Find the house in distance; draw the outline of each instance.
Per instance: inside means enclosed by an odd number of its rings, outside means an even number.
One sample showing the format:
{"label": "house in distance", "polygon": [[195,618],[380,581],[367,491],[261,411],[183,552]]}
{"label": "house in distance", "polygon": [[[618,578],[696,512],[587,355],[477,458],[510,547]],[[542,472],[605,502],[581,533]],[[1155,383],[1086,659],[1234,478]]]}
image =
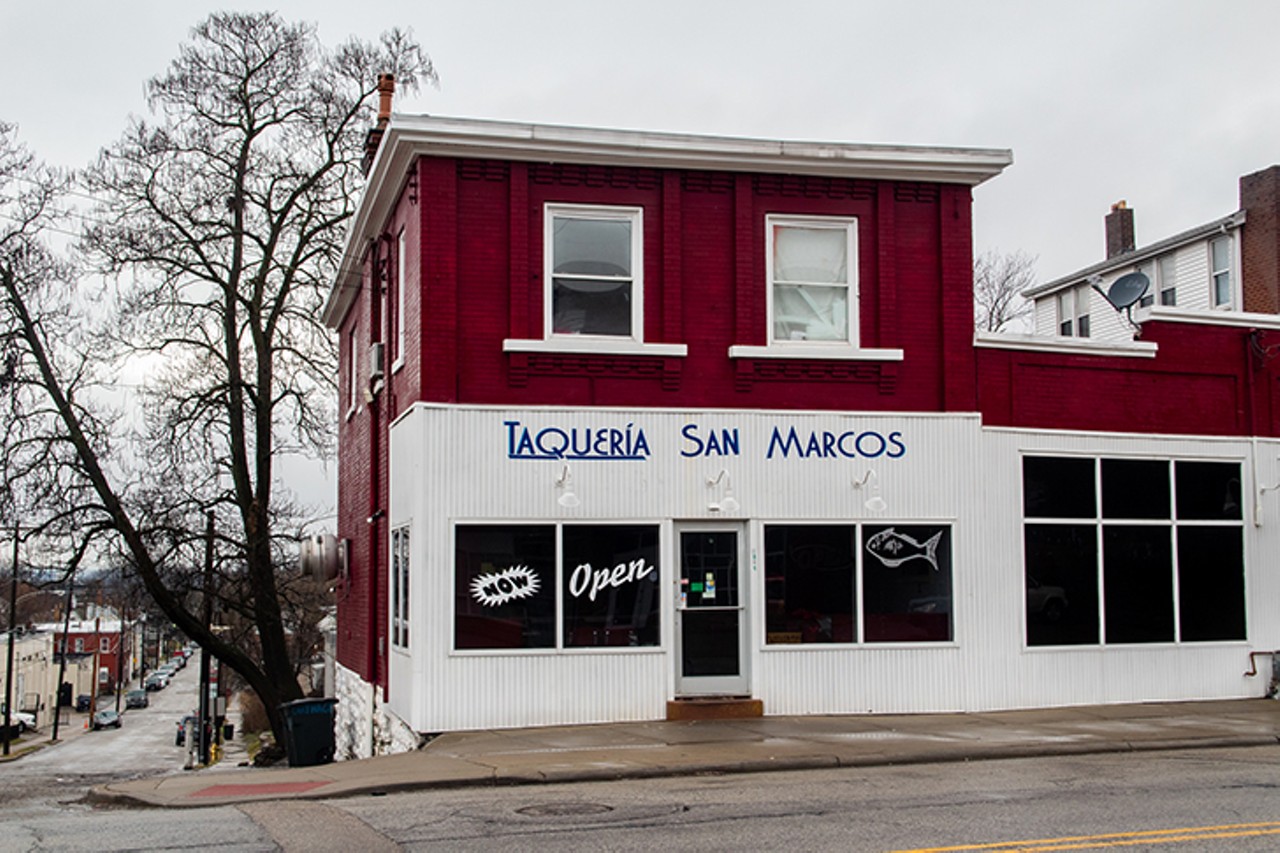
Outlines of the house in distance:
{"label": "house in distance", "polygon": [[747,139],[396,115],[384,104],[368,178],[323,319],[340,335],[339,536],[348,559],[337,593],[338,751],[352,756],[411,748],[422,732],[687,717],[709,707],[764,715],[951,711],[1263,695],[1269,677],[1244,675],[1259,653],[1280,647],[1279,580],[1263,560],[1280,547],[1276,317],[1245,326],[1202,315],[1189,323],[1152,313],[1138,338],[1083,341],[1056,336],[974,336],[970,190],[1011,164],[1010,151]]}

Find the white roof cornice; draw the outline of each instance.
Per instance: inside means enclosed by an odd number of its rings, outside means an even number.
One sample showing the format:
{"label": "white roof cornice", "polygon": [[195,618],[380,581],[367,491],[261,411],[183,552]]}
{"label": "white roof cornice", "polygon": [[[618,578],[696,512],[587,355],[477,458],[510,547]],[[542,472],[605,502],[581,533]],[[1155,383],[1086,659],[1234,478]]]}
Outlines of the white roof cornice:
{"label": "white roof cornice", "polygon": [[806,175],[883,180],[922,181],[974,186],[997,175],[1013,162],[1011,150],[793,141],[603,129],[394,114],[384,134],[346,240],[339,278],[324,308],[321,319],[332,327],[340,323],[359,286],[359,260],[365,246],[388,216],[407,171],[416,157],[426,155],[523,161]]}

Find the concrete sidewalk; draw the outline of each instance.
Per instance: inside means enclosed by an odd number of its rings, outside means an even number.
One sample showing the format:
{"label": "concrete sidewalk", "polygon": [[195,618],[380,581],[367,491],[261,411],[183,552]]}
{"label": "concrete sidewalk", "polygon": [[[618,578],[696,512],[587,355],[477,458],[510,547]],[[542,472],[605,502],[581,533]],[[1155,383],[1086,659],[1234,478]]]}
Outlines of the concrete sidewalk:
{"label": "concrete sidewalk", "polygon": [[303,768],[241,768],[217,772],[201,771],[110,784],[94,789],[90,797],[100,802],[171,807],[194,807],[277,799],[322,798],[446,787],[539,783],[923,763],[1150,750],[1280,744],[1280,703],[1266,698],[958,714],[773,717],[726,721],[628,723],[447,733],[412,753]]}

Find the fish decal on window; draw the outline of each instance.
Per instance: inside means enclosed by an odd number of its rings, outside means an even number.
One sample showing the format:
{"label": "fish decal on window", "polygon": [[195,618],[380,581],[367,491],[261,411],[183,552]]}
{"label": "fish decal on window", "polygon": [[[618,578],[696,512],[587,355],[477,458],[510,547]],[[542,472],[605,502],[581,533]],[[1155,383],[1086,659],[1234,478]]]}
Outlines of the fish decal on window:
{"label": "fish decal on window", "polygon": [[866,550],[888,568],[895,568],[917,558],[927,561],[935,571],[939,571],[936,553],[943,531],[938,532],[924,543],[920,542],[909,536],[897,532],[891,527],[872,536],[866,543]]}

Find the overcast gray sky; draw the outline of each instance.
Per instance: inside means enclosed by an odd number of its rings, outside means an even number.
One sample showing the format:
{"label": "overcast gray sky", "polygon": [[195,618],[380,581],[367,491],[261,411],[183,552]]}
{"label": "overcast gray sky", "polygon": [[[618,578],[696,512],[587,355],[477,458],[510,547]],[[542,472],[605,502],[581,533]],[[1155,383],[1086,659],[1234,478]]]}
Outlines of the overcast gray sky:
{"label": "overcast gray sky", "polygon": [[[1102,258],[1102,216],[1121,197],[1134,207],[1140,245],[1236,210],[1238,176],[1280,161],[1280,66],[1274,55],[1280,8],[1276,1],[1210,3],[1179,0],[1039,2],[757,2],[558,0],[420,0],[412,3],[311,1],[235,5],[243,10],[275,8],[288,19],[314,21],[327,44],[354,34],[369,39],[393,25],[412,29],[438,65],[441,88],[397,101],[396,111],[554,123],[832,141],[1012,148],[1014,166],[975,192],[975,249],[1024,250],[1039,257],[1038,276],[1046,281]],[[122,131],[128,114],[144,114],[143,81],[166,68],[189,29],[212,8],[195,3],[65,0],[54,7],[12,2],[0,6],[0,118],[18,122],[21,136],[43,159],[64,166],[80,166]]]}
{"label": "overcast gray sky", "polygon": [[[239,4],[239,10],[277,9],[287,19],[314,21],[328,45],[354,34],[370,40],[393,25],[412,30],[437,63],[441,86],[397,101],[396,111],[564,124],[829,141],[1011,148],[1015,162],[1004,174],[975,190],[975,249],[1023,250],[1038,257],[1038,279],[1048,281],[1103,258],[1103,215],[1121,197],[1134,207],[1138,243],[1149,243],[1238,209],[1238,176],[1280,162],[1280,67],[1275,54],[1280,12],[1277,0],[1077,0],[1061,3],[1004,0],[857,2],[853,0],[725,0],[523,0],[418,0],[414,2],[291,1]],[[164,70],[193,26],[214,7],[168,0],[63,0],[55,5],[0,3],[0,119],[19,123],[21,137],[42,159],[68,168],[83,165],[123,130],[128,114],[145,114],[143,82]]]}
{"label": "overcast gray sky", "polygon": [[[1004,147],[1014,150],[1014,166],[975,191],[975,249],[1023,250],[1037,256],[1039,278],[1046,281],[1102,258],[1102,217],[1119,198],[1135,208],[1139,244],[1153,241],[1236,210],[1239,176],[1280,160],[1280,71],[1274,54],[1280,7],[1274,0],[1195,3],[1185,0],[1042,3],[1004,1],[859,3],[849,0],[734,1],[428,0],[399,4],[312,0],[307,3],[241,4],[233,9],[277,9],[285,18],[315,22],[328,45],[353,35],[369,38],[392,26],[412,29],[440,69],[440,88],[397,100],[396,111],[593,126],[913,145]],[[121,131],[129,114],[143,114],[142,82],[165,68],[190,29],[212,6],[154,1],[64,0],[55,7],[6,2],[0,10],[0,117],[19,124],[20,135],[43,159],[69,167],[83,164]]]}

